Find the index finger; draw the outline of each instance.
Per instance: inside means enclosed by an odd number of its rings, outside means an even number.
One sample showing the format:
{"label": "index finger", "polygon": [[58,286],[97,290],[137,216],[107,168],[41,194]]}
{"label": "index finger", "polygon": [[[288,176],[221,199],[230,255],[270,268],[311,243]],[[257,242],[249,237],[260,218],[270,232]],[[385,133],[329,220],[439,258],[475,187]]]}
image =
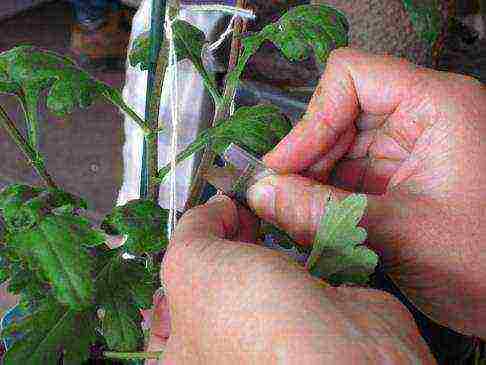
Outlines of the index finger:
{"label": "index finger", "polygon": [[264,158],[266,165],[282,173],[298,173],[308,168],[329,152],[344,132],[352,126],[361,112],[365,112],[373,114],[391,114],[403,101],[407,101],[417,93],[417,85],[424,76],[416,65],[394,57],[373,55],[349,48],[341,48],[332,52],[323,75],[309,105],[308,110],[302,121],[298,124],[288,136],[282,140],[278,146]]}

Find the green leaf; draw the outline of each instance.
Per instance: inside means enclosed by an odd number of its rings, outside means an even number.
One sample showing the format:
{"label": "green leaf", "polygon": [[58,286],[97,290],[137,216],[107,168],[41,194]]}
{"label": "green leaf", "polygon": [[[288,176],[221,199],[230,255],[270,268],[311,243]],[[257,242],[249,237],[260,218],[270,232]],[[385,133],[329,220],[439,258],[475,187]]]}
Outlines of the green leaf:
{"label": "green leaf", "polygon": [[129,61],[131,66],[134,67],[140,65],[140,69],[143,71],[147,71],[149,69],[150,57],[150,32],[144,32],[135,39],[133,43],[132,47],[129,53]]}
{"label": "green leaf", "polygon": [[[288,134],[292,128],[291,123],[280,112],[276,107],[269,105],[258,105],[256,106],[239,108],[232,117],[219,123],[215,127],[208,129],[203,132],[182,152],[177,157],[177,162],[181,162],[193,154],[202,150],[208,145],[217,153],[221,153],[233,142],[237,144],[241,147],[258,156],[262,156],[274,148],[278,142]],[[161,179],[170,171],[170,165],[167,165],[158,172]]]}
{"label": "green leaf", "polygon": [[5,337],[17,332],[21,332],[21,338],[14,343],[4,356],[3,365],[14,365],[23,364],[28,365],[51,364],[58,364],[62,357],[64,365],[80,365],[89,358],[89,346],[95,341],[96,335],[95,329],[96,325],[95,311],[91,310],[80,312],[73,311],[61,306],[51,298],[47,298],[32,314],[22,319],[21,323],[14,323],[5,329],[1,336]]}
{"label": "green leaf", "polygon": [[303,5],[292,8],[276,22],[265,27],[258,33],[242,38],[242,53],[235,68],[228,76],[228,83],[232,85],[237,84],[249,59],[255,54],[265,41],[270,41],[277,46],[284,55],[291,61],[301,61],[309,57],[314,53],[318,62],[325,63],[331,51],[336,48],[348,45],[348,34],[349,26],[345,16],[338,10],[328,5]]}
{"label": "green leaf", "polygon": [[143,332],[141,326],[142,319],[140,309],[149,309],[152,305],[152,297],[159,286],[158,273],[149,270],[142,264],[136,260],[124,260],[118,255],[107,255],[104,259],[105,264],[97,278],[97,306],[105,312],[102,322],[104,336],[110,349],[118,351],[135,351],[140,350],[143,343]]}
{"label": "green leaf", "polygon": [[403,0],[404,7],[409,14],[410,18],[415,30],[424,41],[431,45],[435,43],[439,36],[441,31],[441,16],[439,7],[437,1],[433,0],[426,1],[410,0]]}
{"label": "green leaf", "polygon": [[15,83],[21,88],[25,95],[32,113],[37,112],[37,104],[41,93],[45,88],[49,88],[50,92],[47,99],[47,105],[54,113],[62,115],[72,111],[76,106],[85,107],[91,104],[97,93],[97,82],[82,70],[78,69],[73,61],[67,58],[48,51],[43,51],[31,46],[19,46],[0,54],[0,71],[7,75],[9,82]]}
{"label": "green leaf", "polygon": [[354,194],[339,202],[329,199],[326,208],[326,212],[321,221],[312,250],[307,262],[306,266],[313,275],[324,279],[336,285],[343,283],[365,284],[369,279],[369,275],[373,273],[378,261],[378,256],[372,251],[363,245],[366,238],[366,231],[362,228],[357,226],[365,211],[367,203],[366,196]]}
{"label": "green leaf", "polygon": [[112,299],[107,302],[103,308],[105,312],[102,322],[102,328],[104,337],[110,349],[123,352],[137,351],[143,344],[143,334],[141,326],[142,317],[138,309],[134,306],[119,301],[115,299]]}
{"label": "green leaf", "polygon": [[86,237],[79,234],[87,229],[82,222],[78,222],[76,218],[63,216],[46,216],[36,226],[29,230],[9,235],[7,244],[18,252],[22,259],[30,268],[37,267],[52,286],[56,299],[71,308],[80,310],[92,304],[94,289],[92,282],[92,270],[93,260],[90,256],[86,247],[96,244],[99,237],[95,234]]}
{"label": "green leaf", "polygon": [[134,200],[121,207],[115,207],[109,215],[105,218],[102,227],[109,234],[127,235],[127,239],[123,247],[124,250],[129,253],[139,255],[146,253],[157,253],[166,247],[168,243],[167,234],[167,229],[168,211],[162,208],[157,204],[148,200]]}
{"label": "green leaf", "polygon": [[[72,308],[82,309],[91,303],[94,290],[92,282],[92,270],[93,260],[88,252],[88,248],[104,243],[105,235],[92,229],[90,223],[85,219],[75,215],[76,210],[80,208],[86,208],[86,204],[83,200],[61,190],[57,189],[43,189],[35,188],[25,185],[16,184],[7,187],[0,194],[0,214],[6,225],[5,241],[7,250],[1,252],[3,258],[17,262],[19,266],[12,280],[17,285],[9,285],[12,291],[31,291],[37,287],[30,288],[22,278],[32,279],[32,272],[38,278],[40,286],[45,288],[45,283],[49,284],[56,299]],[[9,253],[9,257],[4,256]]]}
{"label": "green leaf", "polygon": [[[202,56],[203,49],[205,42],[205,34],[196,27],[185,21],[181,20],[175,20],[172,25],[174,40],[174,44],[178,61],[186,59],[189,59],[203,79],[205,86],[212,96],[216,103],[220,103],[221,97],[215,81],[214,75],[206,70],[203,63]],[[136,38],[129,56],[130,64],[134,67],[140,65],[141,70],[148,70],[150,61],[150,36],[148,31]],[[160,51],[166,53],[169,47],[166,40]]]}
{"label": "green leaf", "polygon": [[[15,184],[7,187],[0,192],[0,210],[6,225],[6,229],[13,232],[20,231],[24,231],[32,228],[35,224],[39,223],[42,218],[51,213],[74,212],[78,209],[86,209],[87,205],[85,201],[80,198],[58,189],[49,188],[45,189],[41,188],[35,188],[27,185]],[[80,222],[82,218],[77,218]]]}
{"label": "green leaf", "polygon": [[19,263],[13,263],[10,268],[10,280],[8,284],[8,291],[13,294],[20,295],[23,302],[33,303],[37,302],[46,296],[50,289],[50,287],[46,280],[42,278],[42,274],[27,269]]}
{"label": "green leaf", "polygon": [[91,105],[95,99],[101,96],[126,112],[146,131],[146,123],[124,103],[118,92],[107,85],[93,78],[86,72],[78,68],[75,62],[68,58],[49,51],[44,51],[32,46],[19,46],[4,52],[0,53],[0,93],[15,93],[20,99],[25,110],[28,134],[28,140],[33,148],[37,148],[38,111],[39,101],[44,90],[49,90],[47,97],[47,107],[54,113],[62,116],[73,111],[77,107],[85,108]]}

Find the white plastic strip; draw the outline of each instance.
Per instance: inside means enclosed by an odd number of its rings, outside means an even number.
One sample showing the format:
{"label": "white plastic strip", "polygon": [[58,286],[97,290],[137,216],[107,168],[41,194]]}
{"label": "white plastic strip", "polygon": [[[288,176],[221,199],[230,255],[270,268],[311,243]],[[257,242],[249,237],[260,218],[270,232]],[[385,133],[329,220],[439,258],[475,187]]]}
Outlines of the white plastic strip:
{"label": "white plastic strip", "polygon": [[210,12],[215,11],[222,12],[238,16],[239,17],[247,19],[255,19],[256,16],[252,10],[240,8],[232,6],[214,4],[214,5],[209,4],[207,5],[188,5],[183,7],[189,11],[196,12]]}

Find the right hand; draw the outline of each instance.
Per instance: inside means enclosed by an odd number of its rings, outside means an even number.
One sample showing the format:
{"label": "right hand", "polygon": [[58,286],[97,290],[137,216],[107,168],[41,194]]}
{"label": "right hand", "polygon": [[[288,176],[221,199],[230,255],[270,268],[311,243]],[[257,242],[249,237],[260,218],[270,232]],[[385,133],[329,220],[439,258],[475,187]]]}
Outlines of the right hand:
{"label": "right hand", "polygon": [[486,338],[486,95],[484,86],[475,80],[467,77],[420,68],[405,61],[390,57],[374,56],[350,49],[341,49],[333,52],[305,117],[296,127],[265,159],[268,166],[285,175],[265,178],[249,190],[249,203],[260,217],[278,225],[303,244],[312,244],[329,190],[340,199],[351,192],[368,193],[369,204],[363,224],[369,231],[369,245],[378,252],[390,277],[423,312],[438,322],[465,334]]}

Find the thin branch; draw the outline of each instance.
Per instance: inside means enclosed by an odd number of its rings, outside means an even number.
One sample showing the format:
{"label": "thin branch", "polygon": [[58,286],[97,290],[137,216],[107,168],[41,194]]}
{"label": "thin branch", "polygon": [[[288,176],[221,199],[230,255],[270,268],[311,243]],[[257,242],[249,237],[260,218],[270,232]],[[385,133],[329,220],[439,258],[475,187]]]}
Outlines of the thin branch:
{"label": "thin branch", "polygon": [[[186,211],[199,204],[205,187],[206,183],[203,177],[214,162],[216,155],[211,149],[209,145],[204,152],[193,181],[188,199],[184,209]],[[246,27],[248,21],[238,18],[235,24],[234,28],[229,61],[227,75],[236,67],[241,49],[241,35]],[[216,107],[215,115],[213,119],[213,126],[217,125],[219,121],[227,118],[230,113],[233,96],[236,90],[236,86],[226,82],[222,100],[228,101]],[[235,7],[246,8],[246,0],[238,0]]]}
{"label": "thin branch", "polygon": [[162,350],[159,352],[131,352],[133,353],[125,352],[127,353],[119,352],[104,352],[103,355],[105,358],[118,359],[123,359],[127,360],[132,359],[159,359],[163,354]]}
{"label": "thin branch", "polygon": [[27,141],[15,125],[4,109],[0,105],[0,125],[6,130],[10,137],[24,155],[31,166],[36,172],[43,181],[47,187],[57,188],[57,186],[47,171],[42,160],[39,155],[32,147]]}
{"label": "thin branch", "polygon": [[[146,94],[145,119],[147,120],[150,130],[155,131],[158,127],[158,122],[159,110],[154,110],[160,101],[161,89],[160,81],[162,69],[158,62],[161,60],[160,55],[164,37],[164,13],[163,0],[152,0],[150,39],[150,56]],[[157,132],[152,132],[145,136],[143,145],[141,177],[140,192],[140,196],[143,200],[149,198],[158,203],[158,190],[155,189],[158,183],[152,183],[153,178],[151,176],[153,173],[154,165],[158,168],[158,150]]]}

